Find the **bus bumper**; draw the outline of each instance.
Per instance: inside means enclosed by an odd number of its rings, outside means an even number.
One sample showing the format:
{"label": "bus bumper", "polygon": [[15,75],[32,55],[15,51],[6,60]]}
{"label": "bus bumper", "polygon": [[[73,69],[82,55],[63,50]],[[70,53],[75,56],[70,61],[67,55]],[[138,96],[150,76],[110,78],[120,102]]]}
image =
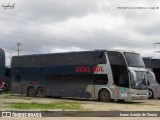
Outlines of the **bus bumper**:
{"label": "bus bumper", "polygon": [[133,100],[143,100],[148,99],[148,95],[139,95],[131,94],[130,99]]}
{"label": "bus bumper", "polygon": [[131,89],[130,91],[131,95],[130,93],[130,99],[133,100],[143,100],[148,99],[148,90],[141,90]]}

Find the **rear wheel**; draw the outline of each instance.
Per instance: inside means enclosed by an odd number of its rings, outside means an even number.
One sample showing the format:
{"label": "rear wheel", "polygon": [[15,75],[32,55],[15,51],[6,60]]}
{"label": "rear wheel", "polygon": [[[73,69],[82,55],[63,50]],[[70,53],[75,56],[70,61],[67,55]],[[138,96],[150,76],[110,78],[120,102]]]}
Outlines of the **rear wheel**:
{"label": "rear wheel", "polygon": [[35,97],[36,96],[36,92],[34,88],[35,87],[29,87],[27,91],[28,96],[31,97]]}
{"label": "rear wheel", "polygon": [[45,97],[46,96],[45,93],[45,89],[43,87],[39,87],[37,91],[38,97]]}
{"label": "rear wheel", "polygon": [[99,93],[99,97],[100,101],[106,102],[110,102],[111,100],[111,96],[109,91],[105,89],[101,90]]}
{"label": "rear wheel", "polygon": [[149,99],[153,99],[154,98],[154,94],[152,90],[150,88],[148,91],[148,97]]}

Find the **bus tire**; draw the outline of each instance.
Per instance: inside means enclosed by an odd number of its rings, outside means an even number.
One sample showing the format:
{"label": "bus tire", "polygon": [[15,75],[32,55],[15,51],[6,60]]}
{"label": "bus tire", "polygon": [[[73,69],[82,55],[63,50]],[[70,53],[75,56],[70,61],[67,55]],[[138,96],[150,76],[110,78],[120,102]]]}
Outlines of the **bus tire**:
{"label": "bus tire", "polygon": [[99,100],[105,102],[110,102],[111,100],[111,96],[110,92],[106,89],[102,89],[99,93]]}
{"label": "bus tire", "polygon": [[28,98],[29,97],[35,97],[36,96],[36,92],[34,88],[35,87],[29,87],[27,91]]}
{"label": "bus tire", "polygon": [[39,87],[37,91],[38,97],[45,97],[46,96],[45,92],[45,88],[43,87]]}
{"label": "bus tire", "polygon": [[148,89],[148,99],[153,99],[154,98],[154,94],[152,90],[150,89]]}
{"label": "bus tire", "polygon": [[7,92],[7,85],[5,84],[3,88],[3,92]]}

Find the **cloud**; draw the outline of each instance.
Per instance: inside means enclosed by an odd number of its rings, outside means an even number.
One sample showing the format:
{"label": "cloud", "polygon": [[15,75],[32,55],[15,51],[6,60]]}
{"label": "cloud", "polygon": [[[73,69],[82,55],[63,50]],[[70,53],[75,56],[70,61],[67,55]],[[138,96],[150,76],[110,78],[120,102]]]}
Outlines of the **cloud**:
{"label": "cloud", "polygon": [[12,51],[12,55],[17,55],[16,49],[16,45],[19,41],[22,45],[22,49],[21,54],[35,54],[53,52],[75,51],[84,50],[107,49],[113,49],[118,48],[125,49],[138,52],[142,54],[142,56],[152,56],[154,52],[153,44],[159,41],[160,35],[159,37],[160,25],[159,23],[160,19],[160,14],[159,16],[160,9],[149,10],[135,9],[133,10],[117,9],[117,7],[153,7],[160,6],[159,0],[150,1],[142,0],[141,1],[137,0],[132,1],[122,0],[115,0],[117,1],[109,0],[66,0],[41,0],[43,1],[35,0],[13,0],[12,2],[9,0],[3,0],[0,5],[15,2],[15,6],[14,10],[4,10],[2,7],[0,10],[0,35],[1,47],[6,50],[7,64],[9,64],[10,58],[10,54]]}
{"label": "cloud", "polygon": [[144,26],[138,28],[138,26],[136,30],[143,34],[147,36],[152,36],[157,35],[159,38],[160,30],[160,24],[159,21],[155,22],[152,24]]}

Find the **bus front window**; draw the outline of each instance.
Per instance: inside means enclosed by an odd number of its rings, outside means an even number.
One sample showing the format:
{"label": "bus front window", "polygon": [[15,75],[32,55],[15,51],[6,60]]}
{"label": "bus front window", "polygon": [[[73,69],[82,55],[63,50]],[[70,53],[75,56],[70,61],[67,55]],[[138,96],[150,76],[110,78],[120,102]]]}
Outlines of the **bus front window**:
{"label": "bus front window", "polygon": [[145,66],[143,61],[140,55],[136,53],[133,53],[125,52],[124,55],[126,59],[127,63],[129,67],[139,67],[144,68]]}

